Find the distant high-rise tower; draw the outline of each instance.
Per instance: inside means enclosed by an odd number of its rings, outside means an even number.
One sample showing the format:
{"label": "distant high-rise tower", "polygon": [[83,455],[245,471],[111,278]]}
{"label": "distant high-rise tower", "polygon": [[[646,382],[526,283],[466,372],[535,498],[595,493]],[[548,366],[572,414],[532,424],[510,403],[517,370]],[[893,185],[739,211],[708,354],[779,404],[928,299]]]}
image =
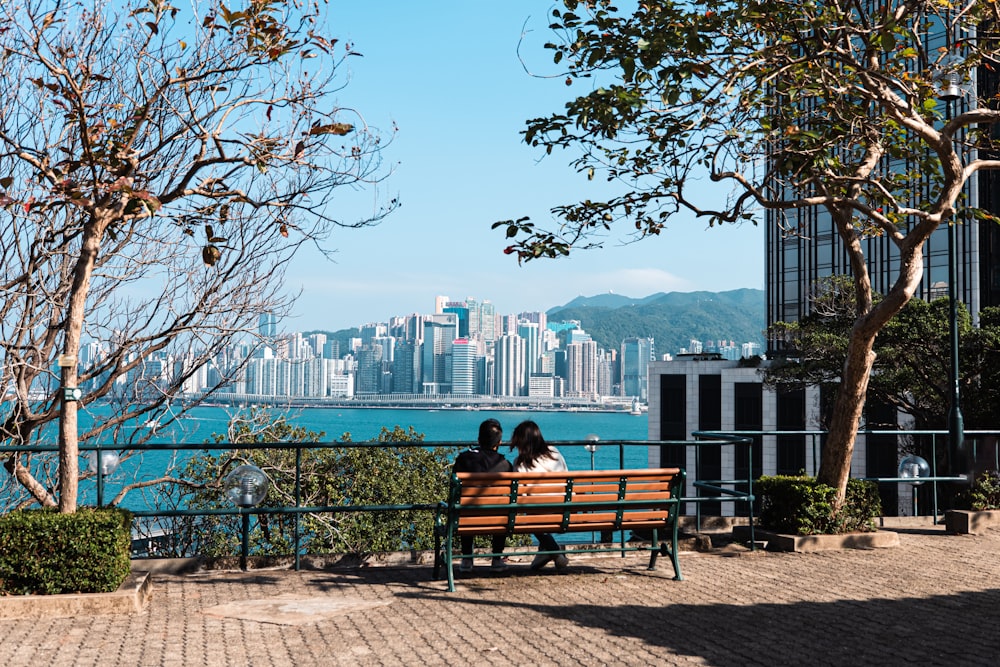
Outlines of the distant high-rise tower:
{"label": "distant high-rise tower", "polygon": [[648,388],[647,369],[648,365],[654,358],[654,346],[652,338],[644,338],[632,337],[624,340],[621,345],[621,377],[622,395],[627,396],[637,397],[644,401],[648,399]]}
{"label": "distant high-rise tower", "polygon": [[382,357],[383,347],[377,344],[363,345],[358,352],[358,365],[356,379],[356,394],[378,393],[381,385]]}
{"label": "distant high-rise tower", "polygon": [[567,346],[567,395],[577,397],[593,397],[597,395],[597,344],[593,340],[577,343],[573,343]]}
{"label": "distant high-rise tower", "polygon": [[268,339],[272,339],[276,337],[277,333],[277,321],[274,313],[267,312],[260,315],[259,318],[259,323],[258,332],[261,337]]}
{"label": "distant high-rise tower", "polygon": [[477,375],[478,347],[474,341],[461,337],[452,341],[452,371],[451,394],[472,394],[477,393]]}
{"label": "distant high-rise tower", "polygon": [[525,341],[526,348],[524,385],[528,387],[530,377],[538,373],[538,367],[541,350],[541,342],[540,329],[538,323],[525,321],[518,322],[517,334]]}
{"label": "distant high-rise tower", "polygon": [[526,388],[524,383],[525,373],[525,342],[519,335],[502,335],[498,340],[495,347],[495,365],[494,369],[495,385],[495,394],[502,396],[522,396]]}
{"label": "distant high-rise tower", "polygon": [[431,394],[446,393],[450,391],[451,374],[450,370],[452,343],[457,337],[457,316],[453,313],[443,313],[430,316],[424,323],[424,338],[422,358],[422,392]]}
{"label": "distant high-rise tower", "polygon": [[458,326],[458,336],[462,338],[468,338],[470,334],[470,310],[465,302],[448,302],[443,309],[443,313],[451,313],[456,314]]}
{"label": "distant high-rise tower", "polygon": [[397,393],[420,393],[421,368],[421,345],[410,340],[396,343],[393,365],[393,391]]}

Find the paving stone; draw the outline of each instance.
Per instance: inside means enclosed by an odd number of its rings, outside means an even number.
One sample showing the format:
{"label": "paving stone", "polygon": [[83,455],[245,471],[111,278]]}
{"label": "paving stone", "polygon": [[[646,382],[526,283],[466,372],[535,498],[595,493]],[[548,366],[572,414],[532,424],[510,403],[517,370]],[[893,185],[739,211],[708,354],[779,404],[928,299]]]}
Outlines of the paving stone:
{"label": "paving stone", "polygon": [[576,558],[570,574],[531,573],[525,563],[515,563],[504,576],[492,575],[486,568],[458,580],[456,593],[446,593],[446,582],[432,580],[430,565],[341,570],[222,572],[154,575],[152,596],[142,613],[5,621],[0,643],[3,665],[67,667],[81,665],[285,666],[342,665],[606,665],[891,665],[896,664],[991,665],[1000,651],[1000,528],[971,537],[923,527],[899,530],[900,546],[886,549],[740,555],[681,554],[684,582],[647,569],[643,557]]}

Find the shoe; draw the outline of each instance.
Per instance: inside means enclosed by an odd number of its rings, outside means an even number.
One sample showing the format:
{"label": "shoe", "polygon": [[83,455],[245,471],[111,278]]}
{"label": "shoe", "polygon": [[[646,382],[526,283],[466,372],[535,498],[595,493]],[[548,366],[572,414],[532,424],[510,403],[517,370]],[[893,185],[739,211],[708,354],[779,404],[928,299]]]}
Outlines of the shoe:
{"label": "shoe", "polygon": [[493,572],[505,572],[508,568],[502,557],[494,557],[491,563],[490,570]]}
{"label": "shoe", "polygon": [[459,572],[472,572],[474,568],[473,558],[462,558],[459,567]]}
{"label": "shoe", "polygon": [[563,554],[556,555],[554,560],[556,569],[562,571],[566,569],[569,565],[568,558]]}
{"label": "shoe", "polygon": [[536,571],[541,569],[555,557],[550,554],[537,554],[534,558],[530,566],[530,570]]}

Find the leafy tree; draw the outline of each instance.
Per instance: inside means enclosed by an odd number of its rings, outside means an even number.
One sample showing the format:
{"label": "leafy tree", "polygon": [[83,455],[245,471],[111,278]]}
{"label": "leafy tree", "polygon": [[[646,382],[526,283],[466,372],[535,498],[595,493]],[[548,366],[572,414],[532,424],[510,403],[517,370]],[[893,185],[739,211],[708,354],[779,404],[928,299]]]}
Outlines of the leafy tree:
{"label": "leafy tree", "polygon": [[[929,302],[912,300],[881,331],[874,347],[876,357],[867,397],[912,416],[920,428],[944,428],[950,407],[950,303],[946,297]],[[774,387],[794,385],[836,385],[844,362],[852,325],[854,288],[849,279],[838,277],[823,281],[811,297],[811,314],[799,322],[773,324],[771,334],[784,338],[791,350],[786,357],[775,359],[775,364],[763,371],[765,382]],[[987,308],[980,312],[980,327],[973,327],[967,309],[959,303],[961,392],[966,422],[972,428],[989,428],[995,420],[995,408],[1000,390],[1000,374],[995,369],[1000,361],[1000,308]]]}
{"label": "leafy tree", "polygon": [[[512,242],[505,251],[523,261],[563,255],[574,249],[598,246],[595,236],[624,221],[639,238],[660,235],[674,215],[687,212],[715,224],[754,220],[761,210],[769,211],[768,220],[794,235],[796,211],[818,208],[828,215],[849,260],[855,287],[855,310],[818,478],[844,497],[854,443],[875,358],[873,347],[878,334],[912,297],[923,275],[925,242],[940,225],[948,223],[962,204],[963,187],[983,170],[996,168],[994,126],[1000,118],[991,99],[968,103],[949,119],[938,97],[944,74],[961,82],[975,66],[984,75],[1000,55],[1000,41],[971,37],[1000,20],[1000,5],[976,1],[954,9],[948,2],[803,2],[799,0],[708,0],[696,3],[640,0],[634,11],[621,11],[608,0],[564,0],[551,15],[556,41],[547,45],[569,84],[593,82],[561,112],[528,121],[523,140],[546,150],[573,147],[581,150],[573,165],[590,179],[601,175],[621,188],[603,200],[588,199],[553,209],[562,226],[553,231],[538,228],[527,218],[497,222]],[[880,300],[874,299],[866,254],[871,239],[880,239],[887,256],[893,256],[894,281]],[[695,187],[696,180],[732,186],[729,198]],[[951,50],[942,47],[946,34],[954,37]]]}
{"label": "leafy tree", "polygon": [[[79,441],[112,440],[123,447],[148,439],[152,431],[133,428],[154,419],[164,426],[188,408],[187,396],[204,389],[196,374],[209,367],[207,394],[233,381],[244,357],[229,355],[233,342],[254,335],[260,313],[283,314],[291,303],[282,286],[283,271],[304,244],[321,244],[333,229],[373,224],[397,205],[393,199],[363,220],[340,220],[332,204],[335,192],[383,179],[380,136],[353,110],[337,103],[345,59],[359,54],[325,35],[318,6],[272,0],[205,0],[182,10],[163,0],[11,0],[0,7],[0,99],[0,288],[1,392],[0,436],[6,445],[28,445],[54,436],[52,424],[59,423],[58,469],[24,452],[5,455],[5,469],[34,502],[72,513],[77,503]],[[79,435],[78,411],[98,403],[112,407]],[[83,389],[81,400],[63,400],[63,387]]]}
{"label": "leafy tree", "polygon": [[[397,426],[392,431],[384,427],[373,442],[385,444],[378,447],[319,445],[301,451],[300,505],[313,506],[434,504],[446,497],[449,473],[457,449],[419,447],[423,435]],[[433,513],[425,510],[400,511],[315,513],[301,515],[302,548],[310,554],[344,553],[363,558],[381,552],[430,548],[433,543]],[[295,451],[266,449],[236,449],[219,455],[204,454],[190,459],[180,477],[189,484],[162,489],[157,505],[195,509],[231,508],[231,503],[222,496],[225,476],[235,467],[247,462],[263,469],[271,485],[262,507],[295,506]],[[171,518],[168,531],[176,538],[169,552],[178,556],[194,553],[210,556],[231,555],[239,551],[241,535],[239,516],[207,516]],[[235,446],[253,443],[286,442],[321,442],[325,434],[297,427],[282,417],[258,410],[232,420],[227,436],[217,436],[217,442],[231,442]],[[288,515],[262,515],[251,534],[252,552],[264,555],[287,555],[293,553],[295,517]],[[351,443],[351,435],[345,432],[340,442]]]}

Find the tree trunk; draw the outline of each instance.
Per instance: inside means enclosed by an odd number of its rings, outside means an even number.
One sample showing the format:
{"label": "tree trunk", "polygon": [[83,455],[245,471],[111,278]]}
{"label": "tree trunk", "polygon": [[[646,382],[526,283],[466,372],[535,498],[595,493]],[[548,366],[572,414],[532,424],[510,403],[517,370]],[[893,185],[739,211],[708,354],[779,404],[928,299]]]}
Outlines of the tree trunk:
{"label": "tree trunk", "polygon": [[836,507],[842,506],[845,498],[857,432],[864,412],[867,390],[876,355],[872,349],[878,333],[888,321],[904,307],[914,295],[923,273],[923,244],[934,229],[934,225],[925,225],[919,233],[914,231],[899,247],[899,274],[892,287],[877,304],[873,303],[871,282],[864,253],[849,210],[833,208],[831,212],[835,225],[848,253],[855,285],[856,317],[849,341],[843,370],[830,422],[827,440],[823,448],[817,480],[837,490]]}
{"label": "tree trunk", "polygon": [[856,435],[864,409],[870,375],[876,356],[873,350],[875,335],[856,326],[851,335],[841,381],[834,404],[827,440],[822,450],[821,464],[816,480],[837,489],[837,506],[842,503],[846,493],[846,487],[850,472]]}
{"label": "tree trunk", "polygon": [[100,246],[100,239],[105,225],[92,221],[85,224],[79,258],[74,269],[73,284],[70,293],[64,329],[64,346],[65,364],[61,372],[62,395],[60,399],[62,408],[59,420],[59,512],[64,513],[73,513],[77,510],[79,471],[78,424],[78,403],[74,400],[66,400],[65,389],[78,386],[78,358],[87,299],[93,270]]}

